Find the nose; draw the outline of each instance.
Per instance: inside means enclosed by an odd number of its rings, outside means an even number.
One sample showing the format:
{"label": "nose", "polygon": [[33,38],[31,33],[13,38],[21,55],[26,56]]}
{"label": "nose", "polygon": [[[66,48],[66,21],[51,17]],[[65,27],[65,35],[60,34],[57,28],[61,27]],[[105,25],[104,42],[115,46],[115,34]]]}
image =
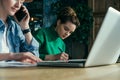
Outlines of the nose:
{"label": "nose", "polygon": [[16,8],[20,8],[23,3],[22,4],[20,0],[16,0],[16,5],[15,3]]}
{"label": "nose", "polygon": [[68,36],[71,34],[68,32],[66,32],[65,35]]}

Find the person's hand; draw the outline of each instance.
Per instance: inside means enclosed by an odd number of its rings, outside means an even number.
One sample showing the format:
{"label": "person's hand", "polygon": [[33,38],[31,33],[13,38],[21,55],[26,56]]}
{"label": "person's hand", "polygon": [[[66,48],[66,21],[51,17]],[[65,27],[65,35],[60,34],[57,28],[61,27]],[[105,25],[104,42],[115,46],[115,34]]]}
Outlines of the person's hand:
{"label": "person's hand", "polygon": [[69,59],[69,55],[68,54],[63,52],[64,53],[53,55],[47,55],[45,56],[45,60],[62,60],[67,61]]}
{"label": "person's hand", "polygon": [[22,52],[20,53],[19,53],[15,54],[17,53],[12,53],[11,55],[11,59],[22,62],[29,63],[34,63],[32,64],[39,62],[43,61],[42,60],[34,55],[30,52]]}
{"label": "person's hand", "polygon": [[20,26],[22,30],[28,29],[29,28],[29,24],[30,16],[28,11],[26,7],[22,5],[23,6],[21,6],[24,13],[26,13],[26,16],[19,22],[16,18],[16,16],[14,16],[14,17],[16,21]]}
{"label": "person's hand", "polygon": [[69,59],[69,55],[68,54],[63,52],[63,53],[55,55],[55,59],[57,59],[67,61]]}
{"label": "person's hand", "polygon": [[22,30],[27,29],[29,28],[29,24],[30,16],[28,11],[26,7],[25,6],[21,6],[25,9],[22,10],[26,13],[26,15],[19,23],[21,27]]}

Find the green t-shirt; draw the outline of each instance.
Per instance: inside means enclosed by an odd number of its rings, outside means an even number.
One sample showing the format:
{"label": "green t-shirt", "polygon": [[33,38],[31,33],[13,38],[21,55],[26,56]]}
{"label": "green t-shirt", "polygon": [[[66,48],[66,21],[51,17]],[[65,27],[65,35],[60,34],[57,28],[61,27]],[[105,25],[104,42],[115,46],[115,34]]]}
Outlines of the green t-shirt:
{"label": "green t-shirt", "polygon": [[61,38],[59,36],[53,27],[49,27],[47,28],[43,28],[37,31],[33,34],[36,39],[39,43],[39,48],[40,58],[44,60],[46,54],[47,55],[52,55],[59,54],[63,51],[64,53],[65,49],[65,44]]}

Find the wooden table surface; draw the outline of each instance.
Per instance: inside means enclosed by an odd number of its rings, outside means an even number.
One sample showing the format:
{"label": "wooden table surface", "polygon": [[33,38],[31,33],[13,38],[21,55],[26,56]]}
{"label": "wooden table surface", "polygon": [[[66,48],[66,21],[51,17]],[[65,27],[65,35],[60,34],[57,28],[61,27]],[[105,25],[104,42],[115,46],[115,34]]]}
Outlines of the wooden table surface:
{"label": "wooden table surface", "polygon": [[103,66],[96,67],[84,68],[67,68],[51,67],[35,67],[19,68],[0,68],[0,80],[120,80],[120,63],[116,63],[118,64]]}

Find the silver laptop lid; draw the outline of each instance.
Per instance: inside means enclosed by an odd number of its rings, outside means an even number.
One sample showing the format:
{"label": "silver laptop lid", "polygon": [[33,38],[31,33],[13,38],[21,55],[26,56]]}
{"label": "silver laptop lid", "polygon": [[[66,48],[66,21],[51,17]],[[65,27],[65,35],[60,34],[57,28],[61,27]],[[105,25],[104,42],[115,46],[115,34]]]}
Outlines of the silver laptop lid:
{"label": "silver laptop lid", "polygon": [[92,48],[90,52],[87,60],[85,64],[85,67],[91,66],[104,65],[108,64],[112,64],[116,63],[117,60],[120,54],[120,12],[111,7],[108,10],[100,29],[95,41]]}

